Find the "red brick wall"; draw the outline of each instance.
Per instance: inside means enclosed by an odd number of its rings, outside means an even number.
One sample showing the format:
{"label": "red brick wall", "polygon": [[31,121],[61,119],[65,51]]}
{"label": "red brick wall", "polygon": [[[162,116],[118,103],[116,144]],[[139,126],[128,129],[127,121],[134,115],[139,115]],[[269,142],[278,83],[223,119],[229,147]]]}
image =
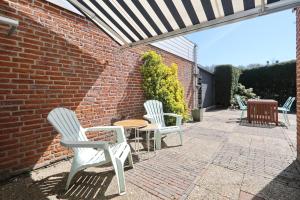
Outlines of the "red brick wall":
{"label": "red brick wall", "polygon": [[300,159],[300,100],[299,102],[300,96],[300,8],[298,8],[296,12],[297,23],[296,24],[296,38],[297,42],[296,65],[296,71],[297,79],[296,77],[297,83],[297,100],[298,98],[297,105],[297,157],[299,161]]}
{"label": "red brick wall", "polygon": [[[8,27],[0,24],[0,103],[0,178],[26,170],[45,165],[53,161],[66,157],[70,153],[60,146],[58,135],[49,124],[46,119],[47,115],[51,109],[62,105],[77,112],[83,126],[89,126],[111,124],[112,120],[121,116],[133,118],[142,116],[144,112],[143,106],[144,98],[141,86],[140,65],[140,53],[154,47],[146,46],[140,47],[126,51],[120,52],[117,44],[97,28],[94,24],[82,17],[57,7],[44,1],[16,0],[12,1],[0,0],[0,9],[1,15],[17,19],[21,22],[16,33],[11,36],[7,36]],[[179,73],[180,79],[184,85],[186,99],[190,108],[193,102],[192,79],[192,63],[156,48],[165,57],[167,62],[176,62],[179,66]],[[99,133],[89,134],[89,138],[105,139],[109,136]]]}

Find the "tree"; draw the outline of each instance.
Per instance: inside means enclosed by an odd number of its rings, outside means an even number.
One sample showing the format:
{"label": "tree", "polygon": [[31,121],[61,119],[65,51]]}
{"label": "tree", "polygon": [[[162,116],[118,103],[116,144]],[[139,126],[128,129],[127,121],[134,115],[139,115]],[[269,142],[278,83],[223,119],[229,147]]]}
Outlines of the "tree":
{"label": "tree", "polygon": [[[141,68],[142,78],[143,76],[143,82],[142,86],[145,92],[146,99],[154,99],[163,102],[164,112],[169,112],[176,113],[182,115],[185,121],[188,117],[187,106],[184,99],[184,94],[183,87],[178,79],[178,66],[174,63],[169,66],[163,63],[162,57],[154,51],[149,51],[142,54],[142,59],[144,63]],[[169,124],[175,122],[173,118],[166,118],[166,122]]]}

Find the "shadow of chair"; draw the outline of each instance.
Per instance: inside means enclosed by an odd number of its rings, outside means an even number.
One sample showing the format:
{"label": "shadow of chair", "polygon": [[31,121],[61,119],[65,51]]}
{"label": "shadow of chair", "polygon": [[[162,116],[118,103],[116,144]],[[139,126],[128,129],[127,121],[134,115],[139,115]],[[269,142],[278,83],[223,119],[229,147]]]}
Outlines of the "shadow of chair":
{"label": "shadow of chair", "polygon": [[97,172],[93,172],[81,171],[76,175],[72,184],[67,191],[64,188],[68,177],[66,172],[53,175],[34,183],[30,186],[29,190],[34,191],[38,191],[41,193],[37,196],[45,197],[49,197],[54,196],[59,199],[110,199],[118,196],[117,190],[112,194],[107,195],[105,194],[114,176],[115,175],[113,171],[96,173]]}

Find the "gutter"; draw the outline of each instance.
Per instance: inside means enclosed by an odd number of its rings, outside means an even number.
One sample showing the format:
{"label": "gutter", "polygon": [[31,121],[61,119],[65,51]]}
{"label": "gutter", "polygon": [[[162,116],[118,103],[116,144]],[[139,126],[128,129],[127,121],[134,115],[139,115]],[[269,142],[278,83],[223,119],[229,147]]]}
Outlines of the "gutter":
{"label": "gutter", "polygon": [[8,32],[8,36],[12,35],[15,31],[17,28],[19,24],[19,21],[11,19],[6,17],[0,16],[0,23],[2,24],[6,24],[11,26],[10,30]]}

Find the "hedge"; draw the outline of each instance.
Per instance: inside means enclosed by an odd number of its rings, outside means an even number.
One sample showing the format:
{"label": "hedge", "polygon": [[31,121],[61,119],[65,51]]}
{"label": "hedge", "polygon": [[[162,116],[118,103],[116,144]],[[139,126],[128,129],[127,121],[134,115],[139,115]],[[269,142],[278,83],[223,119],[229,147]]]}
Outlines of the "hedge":
{"label": "hedge", "polygon": [[[264,99],[274,99],[278,101],[280,106],[282,106],[288,97],[291,96],[295,97],[296,93],[296,61],[288,61],[290,62],[285,62],[277,64],[256,68],[243,70],[243,71],[240,77],[240,83],[241,83],[248,88],[253,88],[254,93],[255,93],[259,96]],[[292,109],[295,110],[295,104],[294,102]]]}
{"label": "hedge", "polygon": [[226,107],[230,106],[230,102],[233,97],[233,96],[238,85],[239,75],[240,77],[240,71],[238,68],[234,67],[231,65],[220,65],[215,67],[215,99],[216,105]]}

